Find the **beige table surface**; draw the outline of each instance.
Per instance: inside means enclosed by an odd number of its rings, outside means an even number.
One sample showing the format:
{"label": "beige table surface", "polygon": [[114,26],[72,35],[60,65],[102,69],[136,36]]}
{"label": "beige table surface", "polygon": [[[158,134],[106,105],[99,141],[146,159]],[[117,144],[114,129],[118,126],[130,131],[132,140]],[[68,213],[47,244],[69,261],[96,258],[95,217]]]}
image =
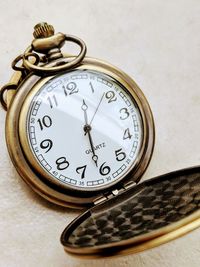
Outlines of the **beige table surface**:
{"label": "beige table surface", "polygon": [[[25,49],[32,39],[32,26],[41,21],[47,21],[53,24],[57,31],[65,32],[79,36],[86,41],[88,48],[88,55],[104,59],[119,67],[132,76],[142,89],[150,102],[154,114],[157,133],[155,151],[152,161],[144,177],[146,179],[170,171],[199,164],[200,160],[200,142],[199,138],[200,124],[200,0],[194,0],[114,0],[84,0],[67,0],[63,1],[27,0],[0,0],[0,81],[2,85],[7,82],[11,74],[10,65],[11,60]],[[182,238],[154,249],[135,255],[126,256],[118,258],[91,260],[80,260],[65,254],[59,242],[60,234],[67,224],[78,215],[77,211],[57,207],[40,198],[28,188],[16,173],[11,163],[6,149],[4,133],[5,113],[1,108],[0,113],[0,246],[0,267],[22,266],[44,266],[89,267],[112,266],[123,267],[128,266],[143,267],[200,267],[200,228]]]}

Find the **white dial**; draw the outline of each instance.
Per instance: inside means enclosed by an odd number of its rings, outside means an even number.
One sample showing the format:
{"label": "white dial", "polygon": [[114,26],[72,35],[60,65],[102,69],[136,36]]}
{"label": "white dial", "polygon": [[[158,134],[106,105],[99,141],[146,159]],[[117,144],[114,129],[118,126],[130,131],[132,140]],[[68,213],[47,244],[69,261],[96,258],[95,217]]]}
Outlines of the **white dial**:
{"label": "white dial", "polygon": [[80,190],[86,189],[90,190],[97,188],[104,187],[116,182],[123,177],[133,168],[141,148],[143,136],[143,128],[141,116],[138,108],[133,98],[120,83],[111,77],[103,73],[89,70],[75,70],[64,74],[56,76],[43,85],[34,97],[29,108],[27,119],[27,135],[30,147],[36,160],[43,169],[54,179],[64,184]]}

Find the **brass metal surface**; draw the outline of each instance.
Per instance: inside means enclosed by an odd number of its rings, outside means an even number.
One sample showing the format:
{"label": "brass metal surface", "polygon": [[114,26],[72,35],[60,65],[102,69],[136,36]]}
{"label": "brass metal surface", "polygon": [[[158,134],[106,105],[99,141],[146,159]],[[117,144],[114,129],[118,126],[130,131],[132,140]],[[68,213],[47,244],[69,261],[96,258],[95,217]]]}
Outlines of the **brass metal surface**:
{"label": "brass metal surface", "polygon": [[144,134],[143,141],[138,157],[133,169],[125,174],[125,176],[116,184],[111,184],[109,188],[105,187],[99,188],[95,190],[89,190],[79,191],[71,186],[64,185],[56,181],[42,169],[34,157],[29,146],[26,133],[26,118],[29,106],[32,99],[36,92],[40,89],[43,84],[53,77],[53,76],[42,78],[36,75],[31,75],[25,80],[15,96],[7,115],[6,131],[7,143],[10,155],[16,168],[25,181],[43,196],[58,204],[66,206],[74,206],[78,208],[90,205],[94,200],[105,192],[115,189],[117,187],[123,187],[123,184],[128,180],[138,181],[146,169],[148,165],[152,155],[154,144],[154,125],[151,111],[146,99],[141,91],[132,79],[124,73],[107,63],[96,59],[86,58],[82,64],[75,69],[85,69],[98,71],[109,75],[121,83],[135,100],[141,113]]}
{"label": "brass metal surface", "polygon": [[54,27],[51,25],[45,22],[40,22],[42,23],[39,23],[34,26],[34,30],[33,34],[34,38],[42,38],[49,37],[53,35],[54,35]]}
{"label": "brass metal surface", "polygon": [[60,33],[56,35],[46,38],[45,39],[45,44],[39,38],[39,42],[42,42],[42,44],[38,43],[44,49],[45,46],[45,51],[49,51],[54,47],[52,46],[58,47],[58,43],[64,41],[64,40],[68,41],[73,42],[80,46],[80,50],[79,54],[70,61],[60,65],[56,66],[57,65],[50,67],[35,65],[30,61],[26,58],[26,54],[31,53],[34,51],[33,46],[30,46],[25,50],[23,59],[23,63],[24,67],[28,69],[30,71],[32,71],[39,74],[44,74],[49,75],[53,74],[73,68],[80,64],[81,62],[84,58],[86,54],[87,49],[85,44],[80,38],[70,35],[64,35]]}

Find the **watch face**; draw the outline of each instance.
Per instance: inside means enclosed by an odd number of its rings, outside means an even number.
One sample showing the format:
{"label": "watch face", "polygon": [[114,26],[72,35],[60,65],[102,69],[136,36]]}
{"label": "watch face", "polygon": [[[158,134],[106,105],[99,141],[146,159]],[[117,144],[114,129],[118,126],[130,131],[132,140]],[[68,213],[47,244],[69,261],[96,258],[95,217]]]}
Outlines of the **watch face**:
{"label": "watch face", "polygon": [[131,95],[118,81],[106,74],[100,72],[88,70],[75,70],[55,77],[51,79],[42,86],[32,100],[28,112],[26,129],[28,142],[32,152],[37,162],[44,171],[53,179],[60,183],[78,190],[93,190],[106,187],[117,182],[127,175],[135,166],[143,141],[143,126],[140,111],[135,101]]}

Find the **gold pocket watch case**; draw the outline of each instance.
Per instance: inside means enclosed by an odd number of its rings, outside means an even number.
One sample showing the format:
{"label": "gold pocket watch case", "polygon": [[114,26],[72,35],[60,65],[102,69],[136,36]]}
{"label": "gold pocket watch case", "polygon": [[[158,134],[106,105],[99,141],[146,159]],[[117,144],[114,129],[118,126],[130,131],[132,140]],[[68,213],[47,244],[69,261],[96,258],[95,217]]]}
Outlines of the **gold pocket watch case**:
{"label": "gold pocket watch case", "polygon": [[[61,241],[66,251],[75,255],[86,257],[118,255],[137,252],[156,246],[182,235],[200,226],[199,200],[200,202],[199,173],[199,167],[182,170],[149,180],[137,185],[150,162],[153,151],[155,135],[153,116],[145,96],[133,80],[125,73],[113,66],[100,60],[86,57],[86,45],[82,40],[76,37],[59,33],[55,34],[52,26],[46,23],[41,23],[35,26],[34,39],[25,52],[14,60],[12,66],[15,72],[10,82],[0,90],[0,99],[3,107],[7,110],[6,127],[6,138],[8,150],[13,163],[19,174],[30,187],[39,194],[50,201],[59,205],[75,208],[90,208],[73,221],[64,231],[61,237]],[[80,45],[80,53],[76,56],[62,53],[61,48],[67,40]]]}

